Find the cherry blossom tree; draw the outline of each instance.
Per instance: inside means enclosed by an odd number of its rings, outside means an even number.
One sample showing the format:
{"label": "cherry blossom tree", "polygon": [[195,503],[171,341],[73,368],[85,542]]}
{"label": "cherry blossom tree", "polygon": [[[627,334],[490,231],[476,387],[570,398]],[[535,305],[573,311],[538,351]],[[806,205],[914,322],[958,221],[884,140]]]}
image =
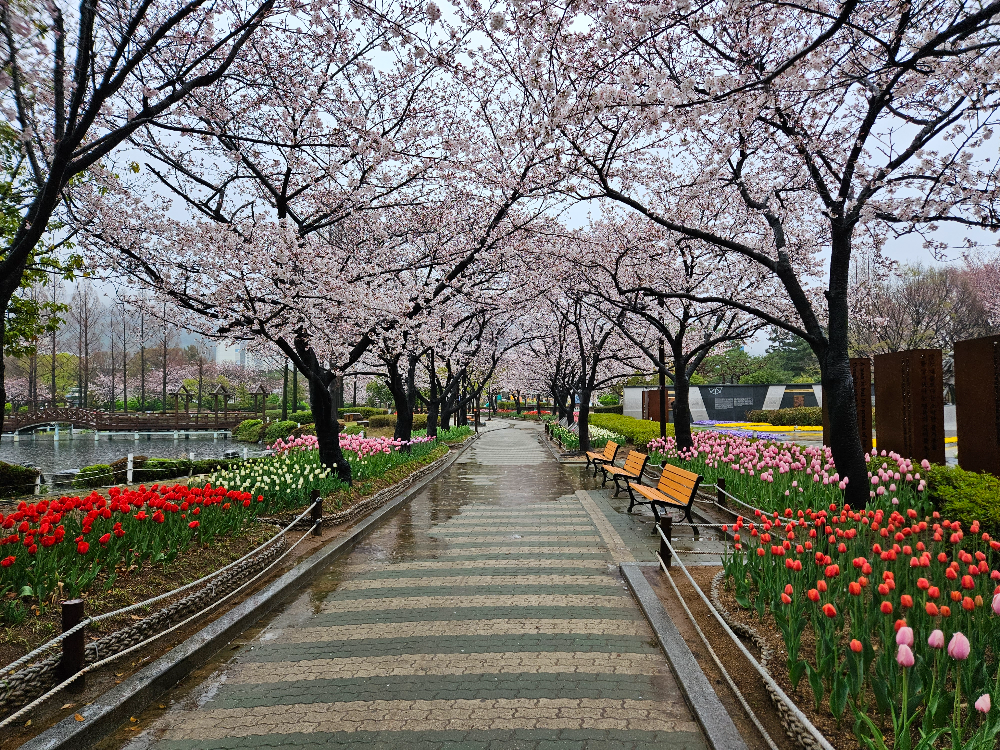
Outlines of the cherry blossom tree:
{"label": "cherry blossom tree", "polygon": [[[70,186],[144,125],[167,113],[186,98],[221,79],[261,25],[277,12],[275,0],[205,4],[200,0],[175,0],[157,4],[112,2],[100,5],[84,0],[76,7],[58,1],[47,3],[0,3],[0,109],[21,147],[20,157],[30,176],[22,196],[19,225],[0,251],[0,335],[8,307],[27,267],[61,203],[67,200]],[[0,352],[0,399],[3,403],[2,356]]]}
{"label": "cherry blossom tree", "polygon": [[585,235],[577,261],[585,269],[584,276],[590,283],[591,294],[623,313],[618,326],[632,349],[640,352],[674,384],[673,417],[678,447],[691,448],[690,378],[706,357],[728,344],[748,339],[767,325],[761,318],[722,302],[700,302],[698,298],[722,295],[735,298],[777,315],[782,313],[773,302],[780,299],[777,281],[766,271],[740,257],[723,253],[717,246],[668,232],[644,217],[610,212]]}
{"label": "cherry blossom tree", "polygon": [[536,92],[536,106],[545,112],[577,198],[612,200],[681,236],[705,242],[755,263],[779,280],[794,314],[781,317],[729,294],[678,295],[733,306],[806,339],[818,357],[831,421],[831,448],[841,474],[849,478],[848,502],[867,502],[866,469],[856,419],[848,357],[849,275],[852,256],[858,248],[878,252],[887,235],[923,234],[934,249],[933,228],[945,225],[998,228],[996,161],[988,156],[998,105],[998,2],[915,6],[896,0],[826,6],[764,2],[735,11],[730,3],[646,7],[627,3],[520,3],[491,11],[501,22],[479,26],[494,44],[488,64],[503,66],[512,85]]}

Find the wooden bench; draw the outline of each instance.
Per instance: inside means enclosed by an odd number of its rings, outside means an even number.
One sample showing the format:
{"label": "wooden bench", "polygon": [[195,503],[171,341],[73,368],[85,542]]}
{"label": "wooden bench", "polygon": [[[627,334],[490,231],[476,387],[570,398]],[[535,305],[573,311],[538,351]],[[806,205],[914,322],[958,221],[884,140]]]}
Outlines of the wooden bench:
{"label": "wooden bench", "polygon": [[[680,508],[684,510],[684,518],[693,524],[691,511],[694,499],[703,477],[681,468],[666,463],[660,478],[655,488],[645,486],[636,482],[629,482],[628,487],[631,502],[628,508],[629,513],[636,504],[649,504],[657,521],[660,519],[657,506]],[[636,500],[636,493],[642,496],[646,500]]]}
{"label": "wooden bench", "polygon": [[628,453],[623,467],[618,467],[613,464],[601,464],[599,469],[603,472],[602,487],[604,487],[609,476],[613,477],[616,490],[613,496],[618,497],[621,490],[626,488],[620,485],[620,480],[625,481],[633,480],[640,481],[648,460],[648,455],[633,450]]}
{"label": "wooden bench", "polygon": [[603,463],[613,464],[616,458],[620,446],[616,443],[612,441],[608,441],[605,446],[603,452],[590,451],[586,453],[587,463],[593,465],[593,475],[595,478],[600,464]]}

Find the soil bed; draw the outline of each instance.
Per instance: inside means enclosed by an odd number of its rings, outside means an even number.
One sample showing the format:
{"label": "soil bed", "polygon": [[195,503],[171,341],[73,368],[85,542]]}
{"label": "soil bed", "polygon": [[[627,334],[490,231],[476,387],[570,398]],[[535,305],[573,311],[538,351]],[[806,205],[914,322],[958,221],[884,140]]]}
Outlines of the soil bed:
{"label": "soil bed", "polygon": [[[164,654],[293,567],[299,561],[346,533],[353,523],[339,526],[325,525],[321,536],[308,535],[282,562],[256,582],[189,625],[180,628],[116,662],[87,675],[86,689],[80,695],[63,692],[32,711],[29,718],[0,732],[0,750],[16,747],[90,703],[108,689]],[[244,537],[219,539],[210,547],[190,548],[168,565],[148,565],[124,578],[120,572],[115,584],[109,591],[92,595],[84,594],[87,616],[111,611],[166,592],[203,576],[242,556],[276,533],[277,527],[271,523],[259,522]],[[0,665],[5,665],[58,634],[61,615],[59,604],[53,603],[30,612],[25,622],[15,626],[5,626],[0,634]],[[350,490],[337,493],[324,501],[324,514],[335,512],[337,499],[344,509],[404,479],[447,454],[449,447],[442,445],[421,458],[395,468],[384,477],[370,480]],[[87,627],[87,641],[96,640],[119,628],[128,626],[150,612],[140,611]],[[299,539],[303,531],[292,530],[285,536],[290,545]],[[292,519],[302,512],[303,508],[281,514]],[[153,606],[157,609],[172,603],[172,598]]]}

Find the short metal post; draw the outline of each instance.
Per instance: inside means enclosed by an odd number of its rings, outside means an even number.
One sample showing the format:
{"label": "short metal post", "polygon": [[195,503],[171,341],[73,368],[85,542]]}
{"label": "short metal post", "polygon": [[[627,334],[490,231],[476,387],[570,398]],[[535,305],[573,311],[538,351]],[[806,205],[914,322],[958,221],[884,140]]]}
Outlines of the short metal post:
{"label": "short metal post", "polygon": [[716,480],[717,492],[717,501],[720,506],[727,507],[727,499],[724,491],[726,486],[725,479],[720,477]]}
{"label": "short metal post", "polygon": [[36,475],[35,480],[34,495],[41,495],[41,473]]}
{"label": "short metal post", "polygon": [[311,498],[314,503],[311,516],[314,526],[313,532],[314,536],[321,536],[322,532],[323,511],[321,494],[319,490],[313,489]]}
{"label": "short metal post", "polygon": [[127,456],[127,484],[131,485],[133,481],[134,461],[134,454],[130,453]]}
{"label": "short metal post", "polygon": [[[81,628],[62,641],[62,654],[58,669],[58,677],[62,682],[83,670],[85,653],[85,628]],[[62,620],[62,632],[66,632],[80,623],[84,618],[84,599],[75,599],[62,602],[61,608]],[[67,691],[77,693],[82,692],[85,687],[85,675],[82,675],[67,686]]]}
{"label": "short metal post", "polygon": [[[659,524],[660,529],[668,542],[672,542],[672,528],[673,520],[670,516],[666,516],[660,519]],[[660,543],[659,554],[667,569],[671,568],[671,553],[668,546],[661,536]]]}

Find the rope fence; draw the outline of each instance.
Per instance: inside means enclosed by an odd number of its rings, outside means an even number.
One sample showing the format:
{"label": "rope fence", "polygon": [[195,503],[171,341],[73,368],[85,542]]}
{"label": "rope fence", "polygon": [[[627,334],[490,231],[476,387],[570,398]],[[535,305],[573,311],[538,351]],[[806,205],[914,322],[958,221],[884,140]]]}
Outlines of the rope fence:
{"label": "rope fence", "polygon": [[[791,714],[811,736],[821,750],[835,750],[826,738],[787,695],[768,672],[757,660],[721,615],[691,575],[673,547],[663,530],[658,525],[657,530],[661,539],[661,543],[668,552],[671,563],[676,561],[690,584],[713,616],[729,637],[766,684],[769,690],[781,700]],[[669,578],[671,574],[661,554],[657,555],[661,567]]]}
{"label": "rope fence", "polygon": [[99,661],[89,664],[68,679],[57,685],[41,696],[9,716],[0,721],[0,728],[9,725],[86,674],[108,664],[117,659],[151,643],[156,640],[204,615],[262,577],[292,552],[319,524],[317,522],[305,532],[281,555],[257,574],[232,591],[216,600],[194,615],[130,647]]}
{"label": "rope fence", "polygon": [[[238,559],[194,581],[143,601],[109,612],[85,618],[77,624],[6,666],[0,672],[6,675],[11,675],[20,667],[33,661],[88,625],[112,618],[121,616],[140,609],[144,609],[164,600],[172,598],[183,592],[203,585],[226,572],[246,562],[272,545],[304,518],[314,512],[320,501],[315,501],[290,523],[254,549]],[[76,679],[80,675],[95,668],[95,664],[101,664],[135,649],[135,645],[98,663],[89,665],[56,688],[55,692]],[[302,539],[300,538],[275,561],[249,581],[241,585],[236,591],[241,590],[250,582],[257,579],[287,555]],[[197,614],[181,623],[161,632],[146,641],[152,640],[169,632],[199,615]],[[234,590],[201,611],[210,609],[233,595]],[[314,523],[307,529],[306,534],[313,532],[322,522],[314,517]],[[0,728],[13,719],[9,717],[0,723]],[[24,709],[14,716],[23,714]],[[37,701],[30,705],[39,705]],[[55,693],[51,691],[46,696]]]}

